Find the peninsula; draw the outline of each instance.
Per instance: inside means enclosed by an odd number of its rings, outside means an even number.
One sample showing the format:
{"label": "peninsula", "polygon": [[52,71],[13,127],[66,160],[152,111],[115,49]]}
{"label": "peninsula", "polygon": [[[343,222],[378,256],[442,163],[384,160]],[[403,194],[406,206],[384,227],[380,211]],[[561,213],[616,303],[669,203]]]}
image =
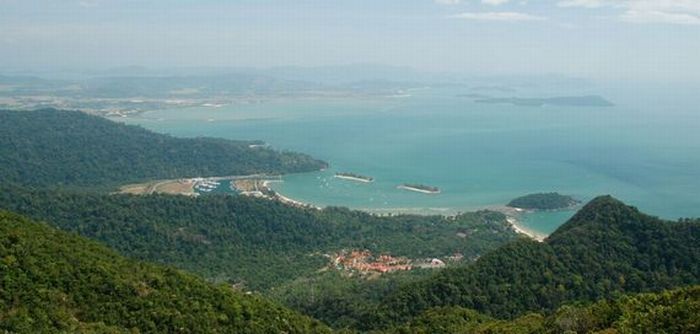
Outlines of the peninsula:
{"label": "peninsula", "polygon": [[374,178],[373,177],[365,176],[357,174],[344,172],[338,172],[340,173],[336,173],[334,177],[341,179],[355,181],[367,183],[373,182]]}
{"label": "peninsula", "polygon": [[433,186],[429,186],[420,184],[402,184],[396,188],[400,189],[417,192],[428,194],[437,194],[441,192],[439,188]]}

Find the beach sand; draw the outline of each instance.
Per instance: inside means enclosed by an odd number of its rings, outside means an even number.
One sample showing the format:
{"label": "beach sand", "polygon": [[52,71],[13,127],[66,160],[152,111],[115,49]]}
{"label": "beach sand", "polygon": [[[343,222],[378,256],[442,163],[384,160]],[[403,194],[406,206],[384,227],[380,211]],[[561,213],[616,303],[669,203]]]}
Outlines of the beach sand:
{"label": "beach sand", "polygon": [[543,234],[535,232],[522,226],[518,218],[523,214],[529,211],[519,208],[510,207],[503,205],[499,205],[495,206],[489,206],[484,209],[494,211],[500,212],[506,215],[506,220],[515,231],[519,233],[527,236],[537,241],[542,242],[548,236]]}
{"label": "beach sand", "polygon": [[519,233],[527,236],[537,241],[542,242],[543,242],[546,237],[545,235],[539,234],[527,229],[522,227],[517,219],[513,217],[507,217],[506,219],[511,226],[515,231]]}
{"label": "beach sand", "polygon": [[[275,195],[274,199],[276,199],[283,203],[294,206],[308,208],[313,208],[319,210],[323,208],[306,203],[292,199],[283,195],[276,191],[275,190]],[[268,190],[272,190],[269,185],[270,183],[275,182],[284,182],[277,180],[272,181],[270,180],[266,180],[262,182],[262,187]]]}
{"label": "beach sand", "polygon": [[[140,194],[162,193],[186,195],[191,196],[196,195],[193,188],[194,184],[191,180],[181,179],[183,180],[166,180],[123,186],[120,191],[121,193]],[[518,218],[525,210],[503,206],[490,206],[481,209],[490,210],[500,212],[506,215],[506,219],[512,229],[519,233],[541,242],[547,237],[523,227],[519,222]],[[447,216],[459,214],[447,208],[389,208],[385,209],[358,209],[378,216],[409,214],[421,215],[440,215]],[[269,180],[251,179],[242,179],[245,177],[239,177],[238,184],[242,188],[247,188],[241,194],[248,195],[255,195],[265,197],[263,190],[272,190],[269,183],[276,182],[284,182],[280,180]],[[274,199],[286,204],[299,207],[312,208],[320,210],[323,208],[317,206],[290,198],[276,191]],[[247,189],[254,185],[256,189]],[[251,175],[250,177],[255,177],[259,175]]]}
{"label": "beach sand", "polygon": [[[506,220],[510,225],[512,229],[518,233],[529,237],[542,243],[547,236],[528,229],[524,227],[519,223],[518,216],[528,211],[522,209],[503,206],[490,206],[483,209],[501,212],[506,216]],[[439,215],[448,216],[457,214],[446,208],[396,208],[394,209],[360,209],[358,210],[381,216],[407,214],[430,215]],[[306,207],[310,207],[321,210],[321,207],[316,206],[286,197],[278,192],[276,192],[276,198],[284,203],[297,206]],[[271,181],[264,181],[263,186],[269,189],[268,183]]]}

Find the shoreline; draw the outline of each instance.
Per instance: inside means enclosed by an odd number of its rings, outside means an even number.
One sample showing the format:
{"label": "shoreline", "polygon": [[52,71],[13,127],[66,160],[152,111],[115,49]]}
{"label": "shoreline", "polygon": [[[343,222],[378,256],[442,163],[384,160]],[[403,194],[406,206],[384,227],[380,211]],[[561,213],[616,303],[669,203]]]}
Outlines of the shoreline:
{"label": "shoreline", "polygon": [[512,207],[505,205],[498,205],[494,206],[488,206],[483,209],[499,212],[506,216],[506,220],[509,224],[513,230],[520,234],[530,237],[530,238],[539,242],[543,242],[548,235],[542,234],[531,230],[523,226],[518,218],[522,215],[528,213],[535,212],[533,211],[520,208]]}
{"label": "shoreline", "polygon": [[[381,216],[400,215],[438,215],[448,217],[459,215],[460,211],[448,208],[379,208],[375,209],[367,208],[358,208],[352,210],[358,210],[373,215]],[[503,213],[506,217],[506,221],[513,230],[517,233],[528,237],[539,242],[543,242],[547,235],[535,232],[521,225],[518,216],[530,211],[523,209],[504,206],[487,206],[480,209],[476,209],[473,211],[485,210],[489,210]],[[275,190],[276,199],[284,203],[296,206],[311,208],[318,210],[322,210],[324,208],[295,200],[283,195]],[[272,190],[267,184],[271,182],[283,182],[281,181],[264,181],[263,186],[268,189]]]}
{"label": "shoreline", "polygon": [[197,196],[200,194],[195,189],[198,184],[205,182],[216,182],[240,180],[251,179],[263,179],[280,178],[282,175],[270,175],[257,173],[257,174],[222,176],[198,177],[193,177],[170,179],[164,179],[121,185],[118,190],[112,193],[130,194],[135,195],[147,195],[157,193],[161,193],[174,195]]}
{"label": "shoreline", "polygon": [[[178,184],[189,187],[187,191],[180,189],[176,191],[164,191],[173,195],[195,196],[200,195],[193,191],[197,181],[204,180],[218,181],[244,179],[269,178],[261,180],[260,191],[238,192],[242,196],[261,197],[276,200],[287,205],[318,210],[322,211],[323,207],[300,201],[284,195],[272,189],[270,184],[274,182],[284,182],[280,179],[270,179],[270,175],[255,174],[232,176],[151,181],[147,183],[126,185],[121,187],[117,193],[148,194],[163,192],[160,187],[166,184]],[[356,210],[378,216],[405,215],[413,215],[454,217],[462,212],[485,210],[489,210],[505,214],[507,222],[514,231],[540,242],[548,236],[533,231],[521,225],[518,217],[531,211],[502,205],[494,205],[473,208],[466,211],[450,208],[432,207],[428,208],[418,207],[394,208],[352,208]],[[428,194],[435,194],[440,193],[408,187],[402,185],[396,188]],[[367,183],[372,181],[353,178],[353,180]],[[271,192],[275,195],[266,195],[267,191]],[[334,176],[340,178],[350,178],[352,177]],[[141,189],[132,189],[136,187]]]}
{"label": "shoreline", "polygon": [[[488,210],[499,212],[506,216],[506,221],[513,230],[517,233],[528,237],[542,243],[547,236],[533,231],[527,228],[523,227],[518,219],[519,215],[530,212],[530,211],[519,208],[508,207],[504,205],[497,206],[487,206],[473,211]],[[381,216],[398,215],[439,215],[447,217],[459,215],[460,211],[448,208],[385,208],[374,209],[366,208],[352,209],[357,210],[373,215]],[[295,200],[283,195],[275,190],[275,199],[287,204],[297,206],[308,208],[313,208],[320,211],[324,208]],[[267,189],[272,190],[268,185],[272,182],[283,182],[281,181],[264,181],[263,186]]]}
{"label": "shoreline", "polygon": [[546,237],[546,236],[543,235],[532,231],[521,226],[516,218],[507,216],[506,220],[510,225],[513,230],[514,230],[518,233],[526,236],[534,240],[539,242],[543,242]]}
{"label": "shoreline", "polygon": [[305,208],[312,208],[318,210],[324,209],[321,207],[299,201],[283,195],[279,192],[272,189],[269,184],[273,182],[284,182],[280,180],[266,180],[262,182],[262,187],[266,190],[274,192],[274,196],[269,198],[277,200],[285,204]]}

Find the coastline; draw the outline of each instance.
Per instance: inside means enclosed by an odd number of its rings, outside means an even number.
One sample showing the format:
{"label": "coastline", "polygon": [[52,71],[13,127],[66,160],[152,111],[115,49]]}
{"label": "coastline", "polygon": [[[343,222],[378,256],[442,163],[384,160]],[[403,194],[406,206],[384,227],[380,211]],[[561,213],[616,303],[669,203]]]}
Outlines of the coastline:
{"label": "coastline", "polygon": [[[499,206],[489,206],[482,208],[485,210],[490,210],[503,213],[506,217],[506,221],[515,232],[526,236],[538,242],[543,242],[547,236],[533,231],[521,225],[518,218],[521,214],[529,212],[527,210],[509,207],[503,205]],[[382,216],[408,214],[414,214],[452,216],[459,214],[458,212],[449,212],[453,210],[446,208],[389,208],[385,209],[356,209],[374,215]],[[298,201],[283,195],[275,190],[275,199],[279,200],[284,203],[291,205],[308,208],[313,208],[317,210],[322,210],[321,207]],[[283,182],[281,181],[263,181],[263,187],[272,190],[269,186],[269,182]],[[418,189],[416,191],[424,191]]]}
{"label": "coastline", "polygon": [[[492,206],[488,207],[484,207],[485,210],[491,210],[503,213],[506,217],[506,221],[515,232],[526,236],[538,242],[543,242],[547,236],[533,231],[521,225],[518,216],[529,211],[523,209],[504,206]],[[380,216],[410,214],[439,215],[446,216],[453,216],[458,214],[447,208],[389,208],[385,209],[356,209],[370,214]],[[275,198],[286,204],[297,206],[322,210],[322,208],[287,197],[275,191]],[[270,189],[267,183],[274,182],[282,182],[280,181],[266,181],[262,184],[265,188]]]}
{"label": "coastline", "polygon": [[118,191],[113,192],[136,195],[145,195],[157,193],[161,193],[174,195],[197,196],[199,195],[195,188],[199,183],[206,182],[217,182],[249,179],[270,178],[279,178],[279,175],[268,175],[259,173],[257,174],[222,176],[198,177],[156,180],[139,183],[127,184],[120,186]]}
{"label": "coastline", "polygon": [[[143,194],[149,194],[161,192],[177,195],[194,196],[199,195],[193,190],[198,180],[228,180],[253,179],[265,177],[269,178],[260,180],[260,189],[256,188],[255,191],[242,191],[238,194],[244,196],[261,197],[279,201],[285,204],[302,208],[309,208],[322,211],[322,207],[297,200],[284,195],[272,189],[270,184],[274,182],[284,182],[280,179],[269,179],[270,176],[256,174],[252,175],[202,178],[152,181],[147,183],[126,185],[120,188],[120,193]],[[379,216],[402,215],[438,215],[448,217],[457,215],[463,211],[448,208],[430,207],[431,208],[409,207],[405,208],[354,208],[360,211]],[[519,216],[530,211],[519,208],[510,207],[503,205],[495,205],[472,209],[473,211],[488,210],[504,213],[507,222],[514,231],[540,242],[544,240],[547,236],[529,229],[520,224]],[[396,188],[428,194],[435,194],[440,193],[401,185]],[[372,182],[364,179],[343,176],[334,176],[337,177],[365,183]]]}
{"label": "coastline", "polygon": [[458,215],[464,211],[449,208],[439,207],[393,207],[391,208],[354,208],[357,210],[378,216],[405,215],[430,216],[438,215],[443,216],[450,217]]}
{"label": "coastline", "polygon": [[509,224],[513,230],[520,234],[527,236],[536,241],[543,242],[547,235],[542,234],[531,230],[523,226],[518,218],[523,214],[527,213],[531,211],[520,208],[511,207],[504,205],[500,205],[496,206],[489,206],[484,209],[489,210],[496,211],[502,213],[506,216],[506,220]]}
{"label": "coastline", "polygon": [[531,238],[539,242],[543,242],[546,237],[546,236],[539,234],[525,228],[520,225],[518,220],[517,219],[513,217],[507,216],[506,221],[510,224],[511,228],[517,232],[517,233],[522,234]]}
{"label": "coastline", "polygon": [[284,182],[280,180],[266,180],[262,182],[262,187],[267,190],[274,192],[274,197],[271,197],[271,199],[280,201],[285,204],[305,208],[312,208],[318,210],[322,210],[321,207],[299,201],[285,196],[278,192],[273,190],[269,185],[270,183],[275,182]]}

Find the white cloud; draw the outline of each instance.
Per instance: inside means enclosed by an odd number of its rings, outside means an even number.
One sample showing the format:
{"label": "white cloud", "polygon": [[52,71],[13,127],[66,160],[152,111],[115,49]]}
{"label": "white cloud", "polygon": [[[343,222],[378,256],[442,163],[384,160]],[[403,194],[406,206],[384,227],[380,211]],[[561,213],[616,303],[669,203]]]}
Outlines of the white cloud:
{"label": "white cloud", "polygon": [[481,21],[496,21],[507,22],[530,21],[542,21],[547,19],[545,17],[537,16],[529,14],[516,12],[466,12],[464,13],[458,14],[450,16],[450,18],[470,20]]}
{"label": "white cloud", "polygon": [[564,0],[566,1],[561,1],[556,4],[560,7],[575,7],[596,8],[602,7],[608,4],[605,1],[601,0]]}
{"label": "white cloud", "polygon": [[627,22],[640,23],[666,23],[675,24],[696,25],[700,25],[700,16],[681,13],[673,13],[658,11],[644,11],[628,10],[620,16],[620,19]]}
{"label": "white cloud", "polygon": [[435,3],[443,5],[455,5],[461,3],[461,0],[434,0]]}
{"label": "white cloud", "polygon": [[99,4],[99,0],[82,0],[78,2],[79,6],[84,7],[90,8],[91,7],[97,7]]}
{"label": "white cloud", "polygon": [[563,0],[556,3],[560,7],[573,7],[596,8],[606,7],[618,9],[622,11],[618,18],[622,21],[636,23],[659,23],[674,24],[695,25],[700,24],[700,0],[619,0],[615,1],[611,0]]}
{"label": "white cloud", "polygon": [[484,4],[496,6],[504,4],[510,1],[508,0],[482,0],[480,1]]}
{"label": "white cloud", "polygon": [[[496,6],[504,4],[509,2],[511,0],[481,0],[481,3],[488,5]],[[459,4],[463,2],[462,0],[433,0],[435,3],[443,5],[455,5]]]}

